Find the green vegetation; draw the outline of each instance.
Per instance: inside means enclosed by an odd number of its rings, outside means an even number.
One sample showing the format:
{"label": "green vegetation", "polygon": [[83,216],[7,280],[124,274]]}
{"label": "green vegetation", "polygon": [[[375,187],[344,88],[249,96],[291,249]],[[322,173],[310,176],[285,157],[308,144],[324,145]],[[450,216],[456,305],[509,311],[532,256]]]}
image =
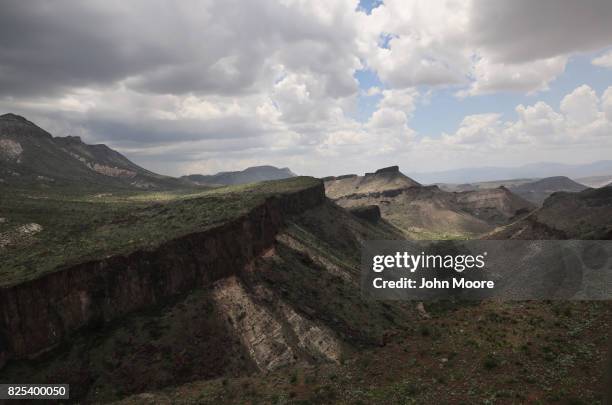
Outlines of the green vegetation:
{"label": "green vegetation", "polygon": [[[202,231],[240,216],[262,203],[265,199],[278,194],[294,192],[317,184],[318,180],[306,177],[297,177],[290,179],[203,190],[193,189],[161,192],[119,191],[93,193],[74,190],[30,191],[5,187],[0,189],[0,217],[4,218],[0,225],[0,232],[5,240],[15,239],[1,250],[2,260],[0,264],[0,286],[12,285],[55,270],[62,266],[66,266],[115,254],[125,254],[138,249],[151,249],[165,241],[197,231]],[[42,230],[20,239],[15,233],[20,226],[33,223],[42,226]]]}
{"label": "green vegetation", "polygon": [[[359,292],[359,241],[370,239],[400,239],[401,232],[383,220],[375,224],[356,218],[330,201],[293,218],[277,238],[277,243],[237,277],[259,307],[274,313],[279,302],[329,330],[343,343],[343,354],[339,362],[303,361],[266,373],[258,372],[222,308],[207,289],[196,290],[160,306],[102,325],[85,328],[63,346],[36,359],[9,363],[2,375],[6,380],[40,382],[70,382],[77,399],[88,403],[121,400],[123,404],[176,403],[348,404],[473,403],[603,403],[599,394],[612,316],[608,302],[425,302],[425,314],[419,312],[413,302],[364,301]],[[190,219],[198,207],[182,213],[180,208],[209,203],[237,211],[241,204],[250,205],[264,196],[317,184],[312,179],[305,179],[195,192],[113,194],[102,196],[62,196],[64,200],[115,207],[118,218],[168,208],[179,224]],[[194,222],[183,229],[211,226]],[[157,214],[170,223],[168,213]],[[256,294],[263,290],[270,294]]]}
{"label": "green vegetation", "polygon": [[[379,347],[362,348],[343,364],[322,364],[312,367],[296,366],[270,373],[193,382],[179,387],[127,397],[120,404],[174,403],[231,404],[257,403],[266,404],[412,404],[435,403],[480,404],[513,403],[575,403],[604,404],[600,391],[611,317],[609,302],[539,302],[501,303],[489,302],[480,304],[450,307],[437,313],[430,319],[414,318],[412,323]],[[432,332],[424,335],[420,332],[425,326]],[[567,331],[580,331],[572,335]]]}

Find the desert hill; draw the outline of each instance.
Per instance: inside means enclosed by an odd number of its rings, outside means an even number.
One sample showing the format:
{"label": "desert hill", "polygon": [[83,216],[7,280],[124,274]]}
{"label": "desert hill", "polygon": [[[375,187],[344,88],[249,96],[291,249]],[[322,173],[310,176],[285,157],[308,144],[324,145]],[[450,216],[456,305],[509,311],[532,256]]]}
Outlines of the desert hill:
{"label": "desert hill", "polygon": [[133,163],[119,153],[103,145],[90,145],[83,143],[79,137],[54,137],[49,133],[23,117],[11,113],[0,116],[0,184],[41,187],[60,186],[137,188],[144,189],[161,189],[185,186],[181,180],[153,173]]}
{"label": "desert hill", "polygon": [[572,192],[579,192],[584,190],[588,187],[564,176],[557,176],[541,179],[536,181],[508,187],[512,192],[530,201],[539,205],[540,204],[553,193],[561,191]]}
{"label": "desert hill", "polygon": [[542,207],[516,222],[497,230],[485,237],[490,239],[612,239],[612,188],[606,187],[597,189],[587,189],[578,193],[562,192],[554,193],[544,201]]}
{"label": "desert hill", "polygon": [[363,176],[353,175],[347,175],[336,177],[330,177],[324,178],[326,189],[326,193],[330,198],[335,199],[346,197],[353,194],[362,194],[374,192],[403,189],[414,187],[420,187],[419,183],[401,173],[398,166],[393,166],[380,169],[373,173],[367,173]]}
{"label": "desert hill", "polygon": [[278,180],[297,176],[288,168],[278,168],[273,166],[265,165],[261,166],[250,167],[242,171],[222,172],[212,175],[206,175],[194,174],[180,177],[181,178],[197,185],[236,185],[271,180]]}
{"label": "desert hill", "polygon": [[401,229],[411,237],[428,238],[462,237],[484,233],[532,210],[536,207],[503,187],[492,189],[458,192],[446,192],[435,186],[423,186],[403,174],[394,166],[361,177],[355,175],[325,178],[326,195],[344,208],[351,208],[375,205],[379,207],[382,217]]}

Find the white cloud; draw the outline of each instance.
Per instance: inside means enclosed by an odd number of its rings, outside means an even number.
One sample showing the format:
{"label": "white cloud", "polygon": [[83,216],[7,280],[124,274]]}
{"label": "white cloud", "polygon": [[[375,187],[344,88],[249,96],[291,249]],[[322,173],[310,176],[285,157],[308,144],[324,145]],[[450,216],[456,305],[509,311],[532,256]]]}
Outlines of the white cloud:
{"label": "white cloud", "polygon": [[586,85],[582,85],[569,94],[564,97],[561,102],[560,109],[564,114],[567,120],[568,125],[578,127],[582,127],[590,124],[598,119],[599,111],[599,99],[594,90]]}
{"label": "white cloud", "polygon": [[366,128],[376,139],[377,143],[382,150],[402,149],[408,146],[411,142],[414,136],[414,131],[410,128],[408,124],[414,110],[418,93],[412,89],[404,89],[400,90],[384,90],[377,109],[366,124]]}
{"label": "white cloud", "polygon": [[612,86],[607,88],[602,97],[602,109],[604,113],[607,120],[611,122],[612,122]]}
{"label": "white cloud", "polygon": [[395,109],[404,112],[408,117],[412,114],[416,106],[416,100],[418,96],[418,92],[413,89],[410,88],[406,89],[384,90],[382,93],[383,97],[379,103],[379,108],[384,109]]}
{"label": "white cloud", "polygon": [[[373,10],[368,20],[361,44],[368,65],[377,72],[382,81],[393,87],[409,87],[423,84],[432,85],[455,84],[465,82],[470,65],[469,59],[470,55],[465,45],[467,9],[451,1],[430,2],[424,1],[404,1],[388,0],[382,5]],[[381,47],[381,37],[387,39],[386,46]]]}
{"label": "white cloud", "polygon": [[455,133],[442,136],[439,140],[426,140],[429,146],[433,142],[441,149],[445,149],[447,145],[460,145],[484,152],[498,151],[493,154],[500,159],[504,151],[530,149],[540,151],[547,147],[562,148],[569,156],[576,144],[586,144],[590,147],[608,149],[612,146],[612,122],[606,114],[605,109],[610,107],[612,86],[599,98],[593,89],[586,85],[582,85],[564,97],[557,112],[549,105],[541,101],[529,106],[520,105],[516,107],[517,119],[513,121],[502,121],[499,114],[480,114],[465,117]]}
{"label": "white cloud", "polygon": [[598,66],[608,68],[612,68],[612,51],[608,51],[608,52],[603,54],[598,57],[597,57],[592,60],[592,64]]}
{"label": "white cloud", "polygon": [[589,0],[584,3],[577,3],[572,0],[541,0],[536,3],[525,0],[510,1],[496,0],[437,1],[417,0],[387,0],[384,4],[373,10],[360,43],[360,49],[369,67],[375,70],[383,81],[390,87],[437,86],[451,86],[464,87],[457,92],[462,97],[502,91],[511,91],[531,93],[547,90],[550,83],[564,72],[569,54],[596,49],[612,44],[612,25],[608,23],[612,17],[612,2],[601,0]]}
{"label": "white cloud", "polygon": [[373,96],[377,95],[381,93],[381,89],[380,88],[376,86],[373,86],[369,88],[365,94],[368,96]]}
{"label": "white cloud", "polygon": [[564,116],[556,111],[550,106],[542,101],[538,101],[534,105],[530,106],[518,105],[515,110],[518,116],[518,120],[511,125],[511,131],[515,133],[518,138],[528,142],[532,138],[541,139],[562,133],[565,120]]}
{"label": "white cloud", "polygon": [[485,58],[481,58],[475,63],[473,73],[473,81],[468,89],[458,92],[458,95],[463,96],[484,94],[502,91],[517,91],[531,93],[548,89],[548,84],[557,77],[564,71],[567,60],[566,55],[552,58],[539,60],[531,62],[514,64],[494,63]]}
{"label": "white cloud", "polygon": [[478,144],[487,144],[489,146],[495,142],[495,137],[499,135],[499,122],[500,114],[478,114],[464,117],[456,133],[452,135],[444,134],[442,138],[445,143],[452,144],[465,144],[469,145]]}

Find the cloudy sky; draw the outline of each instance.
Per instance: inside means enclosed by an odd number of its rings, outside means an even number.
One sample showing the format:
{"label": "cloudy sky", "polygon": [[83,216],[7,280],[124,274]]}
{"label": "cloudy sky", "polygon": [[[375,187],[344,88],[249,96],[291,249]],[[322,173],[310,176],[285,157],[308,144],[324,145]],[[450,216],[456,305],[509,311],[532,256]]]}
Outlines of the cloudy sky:
{"label": "cloudy sky", "polygon": [[208,173],[262,164],[286,165],[299,174],[323,175],[362,172],[397,163],[406,173],[488,165],[509,166],[542,161],[580,163],[612,158],[612,2],[608,0],[421,0],[181,0],[106,0],[94,1],[0,0],[0,113],[13,112],[26,116],[57,136],[80,135],[88,143],[106,143],[145,167],[166,174]]}

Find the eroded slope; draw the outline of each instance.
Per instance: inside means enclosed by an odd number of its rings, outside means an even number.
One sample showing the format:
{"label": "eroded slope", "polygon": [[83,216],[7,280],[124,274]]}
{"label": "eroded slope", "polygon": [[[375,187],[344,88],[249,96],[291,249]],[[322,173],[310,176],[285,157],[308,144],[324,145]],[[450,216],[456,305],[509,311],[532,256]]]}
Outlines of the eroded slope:
{"label": "eroded slope", "polygon": [[[74,385],[74,397],[90,401],[103,401],[120,398],[127,394],[153,390],[194,380],[262,375],[260,373],[307,365],[340,364],[355,351],[380,345],[387,331],[406,325],[416,314],[413,307],[363,301],[359,289],[359,263],[361,242],[367,239],[393,239],[401,237],[396,229],[382,220],[375,224],[359,219],[331,202],[323,202],[288,219],[284,228],[277,233],[270,245],[242,267],[230,268],[214,283],[173,299],[159,302],[144,311],[125,315],[115,321],[90,324],[61,345],[32,361],[12,361],[0,373],[1,379],[36,381],[40,382],[63,381]],[[173,271],[185,271],[183,265]]]}

